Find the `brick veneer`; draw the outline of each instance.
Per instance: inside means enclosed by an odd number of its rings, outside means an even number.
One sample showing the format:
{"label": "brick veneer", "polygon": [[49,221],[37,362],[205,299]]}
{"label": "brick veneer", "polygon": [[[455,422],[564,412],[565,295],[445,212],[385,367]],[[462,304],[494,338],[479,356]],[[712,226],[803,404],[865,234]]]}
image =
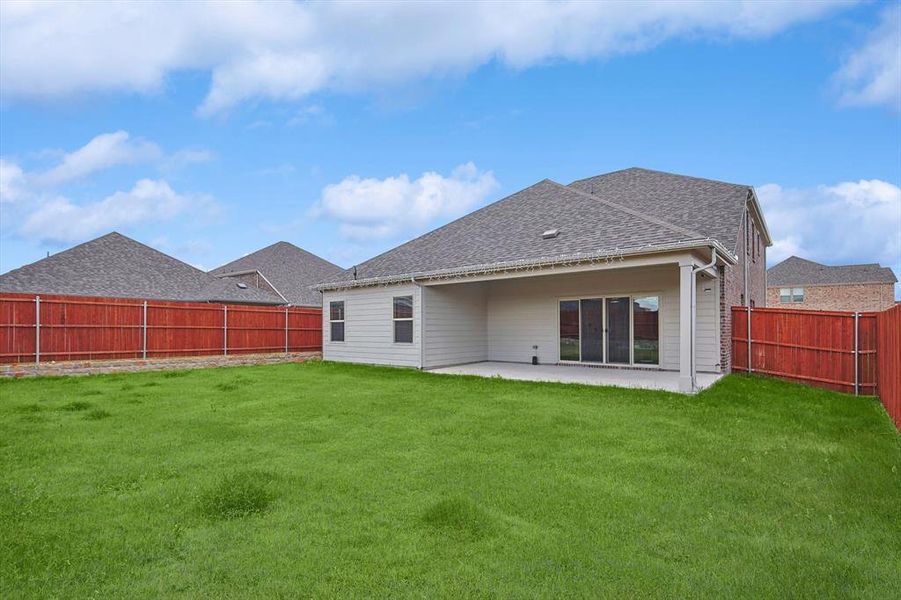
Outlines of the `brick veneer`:
{"label": "brick veneer", "polygon": [[797,303],[780,303],[779,288],[788,286],[774,286],[767,289],[767,306],[774,308],[817,310],[857,311],[861,312],[886,310],[895,305],[894,294],[894,284],[888,283],[875,283],[871,284],[850,284],[806,286],[790,286],[804,288],[805,294],[804,301]]}
{"label": "brick veneer", "polygon": [[[759,234],[759,230],[754,220],[751,220],[751,233],[748,237],[744,224],[741,229],[736,249],[738,260],[737,265],[720,267],[720,283],[721,371],[727,373],[731,371],[732,330],[731,307],[745,305],[744,296],[744,273],[746,257],[749,271],[748,289],[749,295],[748,301],[754,306],[762,307],[766,305],[766,247],[762,239],[754,252]],[[751,247],[746,243],[750,237],[752,242]]]}

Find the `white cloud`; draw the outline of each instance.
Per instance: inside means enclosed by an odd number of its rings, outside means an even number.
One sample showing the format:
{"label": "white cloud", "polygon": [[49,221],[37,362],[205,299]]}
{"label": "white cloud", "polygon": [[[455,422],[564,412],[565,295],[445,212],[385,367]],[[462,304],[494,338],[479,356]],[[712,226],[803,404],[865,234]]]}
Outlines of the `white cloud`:
{"label": "white cloud", "polygon": [[877,262],[897,268],[901,265],[901,188],[889,182],[873,179],[796,189],[782,187],[776,184],[759,185],[757,192],[774,239],[774,246],[768,250],[769,263],[774,264],[793,254],[817,261],[835,264],[870,262]]}
{"label": "white cloud", "polygon": [[38,185],[52,187],[119,165],[155,160],[161,157],[161,151],[157,145],[147,141],[138,139],[131,139],[128,133],[122,130],[111,133],[107,133],[96,136],[84,146],[63,156],[59,165],[34,177]]}
{"label": "white cloud", "polygon": [[15,163],[5,159],[0,158],[0,203],[11,203],[20,201],[29,196],[24,171]]}
{"label": "white cloud", "polygon": [[244,2],[124,3],[0,3],[0,88],[6,98],[58,98],[84,92],[123,91],[151,92],[161,90],[168,74],[188,70],[211,71],[212,85],[199,111],[208,115],[252,99],[296,100],[317,91],[359,89],[433,76],[458,75],[495,60],[513,68],[524,68],[554,60],[583,60],[642,51],[677,37],[748,38],[770,36],[797,23],[818,18],[845,2],[761,2],[752,0],[729,2],[554,2],[549,0],[528,2],[455,3],[399,2],[347,3]]}
{"label": "white cloud", "polygon": [[22,236],[41,241],[73,242],[116,229],[144,223],[168,219],[192,209],[211,206],[212,201],[208,196],[184,195],[176,192],[163,180],[141,179],[128,191],[119,191],[97,202],[79,205],[64,197],[58,196],[47,199],[25,219],[19,231]]}
{"label": "white cloud", "polygon": [[485,201],[490,193],[497,189],[498,184],[492,172],[479,171],[472,162],[459,166],[447,177],[435,172],[426,172],[413,181],[405,174],[384,179],[364,178],[354,175],[324,188],[314,211],[314,216],[325,216],[340,222],[340,232],[347,240],[362,241],[418,233],[436,221],[457,217]]}
{"label": "white cloud", "polygon": [[883,11],[880,23],[876,29],[871,32],[863,46],[850,54],[834,78],[841,91],[841,103],[848,105],[885,105],[901,112],[901,4],[893,4]]}

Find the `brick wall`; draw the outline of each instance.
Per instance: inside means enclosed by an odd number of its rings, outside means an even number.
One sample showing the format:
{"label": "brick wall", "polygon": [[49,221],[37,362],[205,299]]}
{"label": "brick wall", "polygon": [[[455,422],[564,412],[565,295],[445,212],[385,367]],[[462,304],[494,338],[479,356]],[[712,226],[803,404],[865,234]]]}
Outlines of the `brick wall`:
{"label": "brick wall", "polygon": [[804,288],[805,297],[803,302],[781,304],[779,296],[780,287],[775,286],[767,289],[767,306],[774,308],[817,310],[855,311],[862,312],[886,310],[894,305],[894,284],[887,283],[883,284],[849,284],[826,286],[792,286]]}
{"label": "brick wall", "polygon": [[[766,306],[766,247],[755,219],[750,219],[750,233],[743,225],[739,235],[736,251],[738,263],[732,266],[720,267],[720,284],[721,370],[727,373],[731,371],[732,331],[732,322],[731,307],[747,305],[747,301],[758,307]],[[748,281],[749,299],[744,300],[745,286],[744,272],[747,259],[749,277]]]}

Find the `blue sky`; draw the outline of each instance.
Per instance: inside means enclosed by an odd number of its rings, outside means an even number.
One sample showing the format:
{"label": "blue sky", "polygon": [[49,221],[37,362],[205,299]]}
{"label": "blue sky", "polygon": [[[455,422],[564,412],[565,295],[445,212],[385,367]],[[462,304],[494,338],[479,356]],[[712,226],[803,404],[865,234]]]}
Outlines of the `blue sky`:
{"label": "blue sky", "polygon": [[287,240],[346,267],[472,210],[547,177],[562,182],[635,165],[756,186],[776,241],[770,263],[794,253],[828,263],[881,262],[901,273],[901,11],[899,3],[768,3],[490,4],[201,4],[92,6],[3,4],[0,19],[0,269],[5,271],[115,229],[207,270],[278,240]]}

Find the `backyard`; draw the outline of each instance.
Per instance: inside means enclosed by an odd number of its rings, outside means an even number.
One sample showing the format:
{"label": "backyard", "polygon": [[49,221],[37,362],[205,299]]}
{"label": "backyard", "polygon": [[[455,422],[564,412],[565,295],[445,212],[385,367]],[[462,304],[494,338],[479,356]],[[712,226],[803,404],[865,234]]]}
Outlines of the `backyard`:
{"label": "backyard", "polygon": [[901,438],[875,398],[843,395],[770,380],[731,375],[693,398],[660,392],[435,375],[408,370],[314,362],[268,366],[0,381],[0,597],[494,596],[901,597]]}

